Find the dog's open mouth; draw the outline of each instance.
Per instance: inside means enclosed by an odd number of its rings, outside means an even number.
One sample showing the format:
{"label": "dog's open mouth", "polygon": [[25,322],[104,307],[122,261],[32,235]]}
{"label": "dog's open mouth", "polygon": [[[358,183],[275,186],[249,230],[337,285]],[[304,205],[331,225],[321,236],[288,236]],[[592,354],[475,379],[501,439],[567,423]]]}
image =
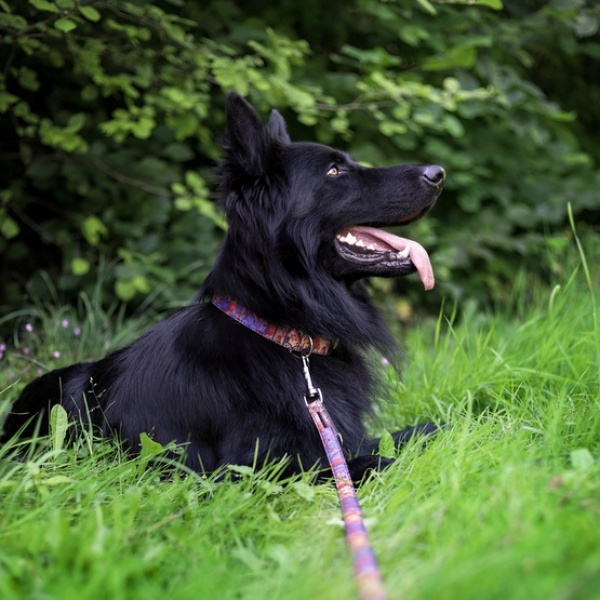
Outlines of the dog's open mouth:
{"label": "dog's open mouth", "polygon": [[378,266],[391,269],[414,268],[418,273],[425,289],[429,290],[434,287],[435,281],[432,266],[426,251],[421,245],[414,241],[394,235],[384,230],[365,226],[354,226],[345,229],[336,236],[336,245],[339,253],[347,261],[364,266]]}

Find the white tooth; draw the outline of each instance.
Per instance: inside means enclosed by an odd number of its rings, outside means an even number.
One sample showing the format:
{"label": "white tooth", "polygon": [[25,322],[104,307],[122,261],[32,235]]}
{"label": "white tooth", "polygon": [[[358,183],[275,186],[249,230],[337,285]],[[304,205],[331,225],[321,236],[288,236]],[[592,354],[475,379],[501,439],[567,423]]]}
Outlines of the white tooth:
{"label": "white tooth", "polygon": [[369,244],[367,247],[367,249],[374,251],[376,249],[374,244]]}
{"label": "white tooth", "polygon": [[337,236],[336,236],[339,241],[345,243],[347,242],[347,234],[346,236],[342,236],[338,234]]}
{"label": "white tooth", "polygon": [[346,237],[346,242],[353,245],[356,244],[357,240],[357,239],[353,234],[349,233],[348,233]]}
{"label": "white tooth", "polygon": [[359,247],[364,248],[365,246],[364,242],[362,240],[358,240],[355,245]]}
{"label": "white tooth", "polygon": [[410,245],[407,245],[402,251],[398,253],[398,258],[407,258],[410,254]]}

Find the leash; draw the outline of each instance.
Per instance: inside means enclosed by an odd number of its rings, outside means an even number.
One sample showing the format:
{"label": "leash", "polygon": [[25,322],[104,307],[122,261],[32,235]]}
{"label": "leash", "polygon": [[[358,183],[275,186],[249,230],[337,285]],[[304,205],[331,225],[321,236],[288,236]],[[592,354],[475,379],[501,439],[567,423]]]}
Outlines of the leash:
{"label": "leash", "polygon": [[309,354],[302,354],[303,370],[307,388],[304,398],[309,412],[318,431],[332,471],[339,499],[346,532],[346,537],[353,564],[355,576],[358,586],[360,600],[386,600],[387,597],[375,555],[370,542],[356,493],[340,443],[340,437],[323,402],[321,390],[314,387],[309,370]]}
{"label": "leash", "polygon": [[346,532],[347,543],[351,554],[360,600],[388,600],[374,552],[370,543],[361,510],[340,442],[340,437],[323,402],[321,390],[314,387],[309,370],[309,356],[313,354],[326,355],[337,345],[337,341],[319,337],[314,337],[292,328],[277,326],[244,307],[231,297],[217,294],[212,299],[212,304],[228,316],[258,334],[284,347],[300,356],[303,364],[303,372],[307,389],[304,399],[312,419],[318,431],[332,471],[339,499]]}

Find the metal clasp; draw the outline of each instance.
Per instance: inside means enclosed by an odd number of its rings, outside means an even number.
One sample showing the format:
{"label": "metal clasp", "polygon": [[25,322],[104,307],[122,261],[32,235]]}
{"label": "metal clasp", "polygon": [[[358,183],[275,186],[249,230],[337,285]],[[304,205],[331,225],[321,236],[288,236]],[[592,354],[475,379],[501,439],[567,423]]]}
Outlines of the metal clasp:
{"label": "metal clasp", "polygon": [[310,373],[309,366],[309,354],[301,355],[303,372],[307,388],[307,392],[304,397],[305,402],[307,405],[318,400],[322,402],[322,394],[320,388],[316,388],[313,383]]}

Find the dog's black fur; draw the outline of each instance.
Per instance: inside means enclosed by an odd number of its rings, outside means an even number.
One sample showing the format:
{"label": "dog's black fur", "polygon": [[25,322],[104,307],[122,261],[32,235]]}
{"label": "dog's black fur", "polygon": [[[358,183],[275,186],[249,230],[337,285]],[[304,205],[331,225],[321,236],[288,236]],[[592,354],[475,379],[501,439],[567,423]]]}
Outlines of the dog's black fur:
{"label": "dog's black fur", "polygon": [[[433,207],[442,187],[443,170],[436,166],[403,165],[384,168],[361,167],[345,153],[316,143],[291,143],[282,116],[274,110],[265,126],[245,99],[230,93],[227,104],[226,154],[220,168],[224,206],[229,228],[215,265],[200,290],[200,303],[182,309],[154,327],[134,343],[95,362],[78,364],[47,373],[27,386],[4,423],[3,442],[18,433],[30,437],[38,425],[31,415],[41,415],[41,431],[47,430],[49,406],[61,402],[73,422],[97,427],[103,435],[117,435],[131,451],[138,450],[142,431],[164,445],[173,441],[185,445],[187,466],[208,472],[227,464],[249,465],[286,456],[290,457],[290,472],[326,462],[321,443],[303,400],[305,386],[299,357],[233,320],[208,302],[215,293],[227,295],[272,323],[292,327],[311,335],[338,341],[330,356],[311,356],[311,374],[343,439],[353,479],[359,480],[366,470],[382,465],[373,453],[379,442],[365,439],[364,419],[370,412],[374,381],[365,356],[371,348],[394,353],[394,340],[359,279],[369,276],[395,276],[415,272],[411,260],[350,261],[337,244],[335,235],[354,225],[391,225],[416,219]],[[399,445],[419,428],[400,431],[394,436]]]}

